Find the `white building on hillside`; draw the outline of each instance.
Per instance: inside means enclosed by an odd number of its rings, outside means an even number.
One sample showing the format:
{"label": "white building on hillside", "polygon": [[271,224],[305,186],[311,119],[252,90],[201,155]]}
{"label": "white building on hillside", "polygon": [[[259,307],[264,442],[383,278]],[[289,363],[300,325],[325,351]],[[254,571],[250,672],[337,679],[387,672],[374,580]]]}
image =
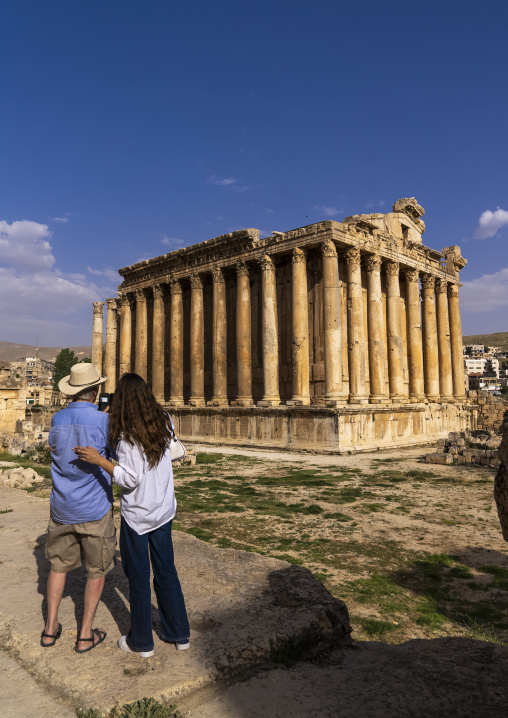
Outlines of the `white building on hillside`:
{"label": "white building on hillside", "polygon": [[489,361],[491,362],[497,378],[499,378],[499,360],[496,358],[482,357],[478,357],[474,358],[464,357],[464,370],[466,374],[484,374],[485,370],[485,364]]}

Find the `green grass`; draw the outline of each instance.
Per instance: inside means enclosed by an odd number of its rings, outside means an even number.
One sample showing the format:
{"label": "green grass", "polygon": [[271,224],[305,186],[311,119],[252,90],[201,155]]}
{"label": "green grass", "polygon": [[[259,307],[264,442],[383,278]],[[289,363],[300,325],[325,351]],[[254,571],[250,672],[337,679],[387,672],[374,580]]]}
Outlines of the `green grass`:
{"label": "green grass", "polygon": [[381,638],[387,633],[396,629],[398,627],[390,622],[373,618],[355,617],[352,620],[353,624],[358,623],[361,627],[363,633],[370,638]]}
{"label": "green grass", "polygon": [[13,512],[13,509],[2,509],[1,511],[0,509],[0,514],[5,514]]}

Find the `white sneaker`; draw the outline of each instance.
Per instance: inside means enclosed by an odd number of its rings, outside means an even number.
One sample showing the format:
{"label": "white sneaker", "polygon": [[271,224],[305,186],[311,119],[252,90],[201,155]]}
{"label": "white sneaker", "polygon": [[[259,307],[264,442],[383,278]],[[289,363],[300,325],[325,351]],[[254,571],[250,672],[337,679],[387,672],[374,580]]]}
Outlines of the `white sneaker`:
{"label": "white sneaker", "polygon": [[188,639],[184,641],[179,641],[175,643],[176,647],[176,649],[180,651],[189,649],[190,645],[190,640]]}
{"label": "white sneaker", "polygon": [[133,654],[143,658],[148,658],[154,656],[154,650],[141,652],[134,651],[130,649],[128,645],[126,640],[126,636],[122,636],[117,643],[118,647],[125,652]]}

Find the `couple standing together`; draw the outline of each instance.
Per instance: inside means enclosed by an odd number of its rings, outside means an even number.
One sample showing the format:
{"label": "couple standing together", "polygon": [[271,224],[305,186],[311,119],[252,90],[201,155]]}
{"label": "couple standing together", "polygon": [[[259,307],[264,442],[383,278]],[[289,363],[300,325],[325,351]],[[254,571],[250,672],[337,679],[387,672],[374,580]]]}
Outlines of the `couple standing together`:
{"label": "couple standing together", "polygon": [[[64,589],[67,572],[79,567],[84,557],[87,572],[82,623],[75,646],[77,653],[87,652],[103,642],[107,632],[92,626],[107,574],[115,564],[116,534],[113,518],[112,478],[122,490],[121,511],[120,550],[123,569],[129,581],[131,621],[129,633],[118,640],[119,649],[148,658],[154,654],[151,611],[150,560],[164,641],[174,643],[179,650],[188,649],[190,632],[184,599],[174,562],[171,529],[176,510],[172,466],[169,446],[173,433],[172,420],[158,403],[145,381],[134,372],[120,377],[109,415],[99,411],[95,402],[100,385],[107,381],[90,362],[73,365],[70,374],[59,382],[60,391],[74,398],[67,407],[54,415],[48,441],[52,452],[52,489],[50,501],[51,514],[45,556],[52,563],[47,584],[47,620],[40,640],[43,647],[53,646],[61,634],[58,612]],[[110,458],[118,460],[116,466]]]}

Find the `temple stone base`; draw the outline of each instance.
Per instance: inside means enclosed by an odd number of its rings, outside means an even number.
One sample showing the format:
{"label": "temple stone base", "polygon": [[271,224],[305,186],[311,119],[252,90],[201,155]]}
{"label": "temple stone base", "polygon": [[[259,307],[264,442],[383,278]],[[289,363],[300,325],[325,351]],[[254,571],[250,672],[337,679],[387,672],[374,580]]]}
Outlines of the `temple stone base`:
{"label": "temple stone base", "polygon": [[182,441],[244,446],[272,449],[305,450],[321,453],[351,451],[370,451],[380,448],[400,447],[433,442],[448,435],[449,431],[465,431],[471,429],[471,409],[462,404],[429,404],[352,405],[335,408],[314,406],[242,407],[215,408],[182,406],[171,410],[177,432]]}

